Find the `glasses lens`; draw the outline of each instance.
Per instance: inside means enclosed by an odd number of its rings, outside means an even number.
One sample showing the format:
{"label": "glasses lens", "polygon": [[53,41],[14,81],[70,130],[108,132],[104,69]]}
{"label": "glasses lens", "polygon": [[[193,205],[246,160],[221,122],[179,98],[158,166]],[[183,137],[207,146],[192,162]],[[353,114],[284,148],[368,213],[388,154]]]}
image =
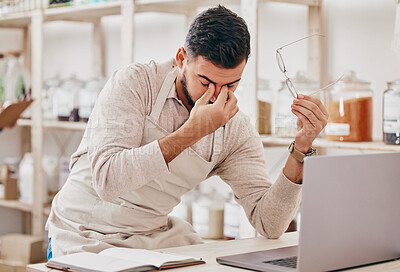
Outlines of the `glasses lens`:
{"label": "glasses lens", "polygon": [[286,80],[286,84],[288,89],[292,96],[296,99],[298,98],[298,94],[293,84],[289,78],[287,79]]}
{"label": "glasses lens", "polygon": [[280,69],[282,73],[286,73],[286,68],[282,57],[279,51],[276,51],[276,58],[279,68]]}

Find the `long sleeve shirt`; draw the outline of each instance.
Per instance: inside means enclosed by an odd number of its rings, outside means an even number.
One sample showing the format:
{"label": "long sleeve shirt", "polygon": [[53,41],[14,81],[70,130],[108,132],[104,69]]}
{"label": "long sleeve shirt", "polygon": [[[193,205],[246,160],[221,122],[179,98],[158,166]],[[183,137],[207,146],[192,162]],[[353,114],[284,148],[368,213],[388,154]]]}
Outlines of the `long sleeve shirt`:
{"label": "long sleeve shirt", "polygon": [[[168,71],[161,65],[153,61],[147,64],[132,64],[114,72],[101,92],[89,120],[83,139],[76,152],[72,155],[71,168],[81,155],[87,154],[91,164],[94,189],[103,200],[110,200],[135,190],[160,176],[167,174],[169,171],[157,140],[145,145],[141,145],[145,120],[145,116],[150,114],[164,79]],[[301,196],[301,187],[287,179],[282,172],[272,185],[266,169],[263,146],[258,133],[243,113],[239,112],[225,126],[222,150],[214,164],[209,176],[217,175],[232,188],[237,202],[243,206],[250,222],[259,233],[269,238],[278,238],[286,229],[298,208]],[[183,125],[189,118],[189,112],[177,96],[176,88],[172,88],[165,103],[158,121],[160,126],[171,133]],[[212,144],[213,138],[211,133],[192,146],[193,150],[204,159],[210,161],[212,153]]]}

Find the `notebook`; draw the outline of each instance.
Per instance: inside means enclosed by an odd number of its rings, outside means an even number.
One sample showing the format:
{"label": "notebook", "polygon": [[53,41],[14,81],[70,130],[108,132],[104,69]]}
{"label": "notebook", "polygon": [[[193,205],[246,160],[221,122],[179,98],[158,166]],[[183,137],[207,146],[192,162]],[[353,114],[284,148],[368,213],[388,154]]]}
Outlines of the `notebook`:
{"label": "notebook", "polygon": [[123,272],[127,271],[131,272],[146,271],[156,271],[164,269],[201,264],[206,262],[199,258],[163,252],[159,252],[142,249],[120,248],[110,248],[104,250],[99,253],[82,252],[53,258],[48,261],[46,267],[69,271],[96,272],[96,271],[111,272]]}
{"label": "notebook", "polygon": [[217,263],[260,271],[284,271],[303,272],[328,271],[348,268],[380,262],[400,259],[400,196],[400,152],[395,153],[367,154],[336,156],[319,156],[305,159],[304,167],[299,246],[294,246],[226,256],[217,258]]}
{"label": "notebook", "polygon": [[30,100],[24,100],[7,104],[6,105],[7,101],[1,108],[0,106],[0,129],[7,127],[10,127],[14,125],[24,110],[29,107],[32,102],[35,100],[32,99],[28,99]]}

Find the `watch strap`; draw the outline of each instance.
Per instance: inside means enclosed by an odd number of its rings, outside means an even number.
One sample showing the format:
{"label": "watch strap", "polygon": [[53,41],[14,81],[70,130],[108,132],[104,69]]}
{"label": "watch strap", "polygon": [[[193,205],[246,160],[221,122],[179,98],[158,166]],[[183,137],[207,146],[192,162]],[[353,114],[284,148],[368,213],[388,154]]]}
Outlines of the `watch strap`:
{"label": "watch strap", "polygon": [[300,152],[300,151],[295,148],[295,141],[293,141],[289,146],[289,148],[288,148],[291,155],[293,157],[298,161],[303,164],[304,162],[304,158],[307,156],[311,156],[315,154],[316,153],[316,149],[312,148],[311,149],[309,152],[305,153]]}

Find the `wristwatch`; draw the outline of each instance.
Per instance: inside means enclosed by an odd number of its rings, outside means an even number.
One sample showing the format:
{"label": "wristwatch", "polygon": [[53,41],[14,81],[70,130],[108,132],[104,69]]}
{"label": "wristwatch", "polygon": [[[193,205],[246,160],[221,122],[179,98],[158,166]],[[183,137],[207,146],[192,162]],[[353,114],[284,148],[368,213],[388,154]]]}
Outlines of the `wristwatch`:
{"label": "wristwatch", "polygon": [[293,141],[290,145],[288,149],[289,149],[290,154],[297,160],[301,163],[303,164],[304,162],[304,158],[308,156],[311,156],[316,154],[316,149],[312,148],[311,149],[309,152],[305,153],[300,152],[300,151],[295,148],[295,141]]}

